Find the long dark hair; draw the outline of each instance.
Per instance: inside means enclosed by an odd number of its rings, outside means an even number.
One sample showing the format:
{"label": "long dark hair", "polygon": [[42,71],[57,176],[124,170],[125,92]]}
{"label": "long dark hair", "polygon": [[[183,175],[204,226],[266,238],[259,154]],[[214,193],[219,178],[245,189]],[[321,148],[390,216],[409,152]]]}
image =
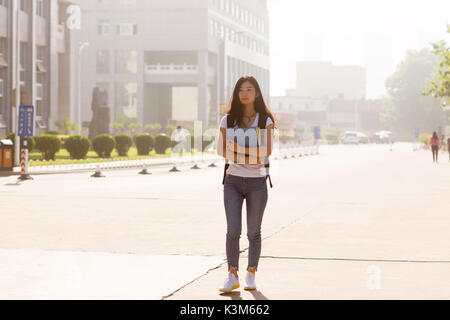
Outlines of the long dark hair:
{"label": "long dark hair", "polygon": [[438,139],[438,136],[436,132],[434,132],[433,135],[433,139]]}
{"label": "long dark hair", "polygon": [[238,127],[243,127],[242,119],[244,114],[243,113],[243,106],[239,98],[239,92],[241,87],[245,82],[249,82],[255,87],[256,93],[256,99],[254,104],[256,112],[260,113],[260,116],[267,114],[272,120],[274,124],[274,128],[278,128],[275,119],[275,118],[270,110],[267,106],[263,97],[258,81],[254,77],[250,75],[246,75],[239,78],[236,84],[234,89],[233,94],[228,107],[225,113],[232,116],[233,121],[237,123]]}

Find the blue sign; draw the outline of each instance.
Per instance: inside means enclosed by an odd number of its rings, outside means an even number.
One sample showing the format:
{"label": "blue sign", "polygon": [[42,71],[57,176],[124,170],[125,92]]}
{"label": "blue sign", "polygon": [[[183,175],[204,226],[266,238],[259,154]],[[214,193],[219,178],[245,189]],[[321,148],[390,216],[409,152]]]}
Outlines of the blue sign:
{"label": "blue sign", "polygon": [[414,131],[414,139],[416,139],[416,141],[419,137],[419,129],[416,128]]}
{"label": "blue sign", "polygon": [[314,135],[316,140],[319,140],[321,137],[321,130],[319,126],[315,126],[314,129]]}
{"label": "blue sign", "polygon": [[21,137],[30,137],[34,135],[34,106],[20,106],[19,113],[19,123],[18,136]]}

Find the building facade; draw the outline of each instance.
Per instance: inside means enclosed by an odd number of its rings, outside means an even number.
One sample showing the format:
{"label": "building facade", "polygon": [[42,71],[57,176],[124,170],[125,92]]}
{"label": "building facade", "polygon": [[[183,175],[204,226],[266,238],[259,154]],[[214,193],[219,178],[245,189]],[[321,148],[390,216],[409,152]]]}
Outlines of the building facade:
{"label": "building facade", "polygon": [[324,99],[345,99],[350,100],[366,98],[366,73],[364,67],[350,65],[350,66],[333,65],[331,62],[313,61],[297,62],[297,85],[296,89],[288,90],[286,95],[293,96]]}
{"label": "building facade", "polygon": [[[290,119],[290,130],[294,130],[296,128],[312,127],[314,126],[329,127],[328,118],[328,114],[329,104],[328,100],[291,96],[273,96],[271,99],[271,110],[274,112],[275,116],[286,119]],[[279,122],[281,126],[282,121]]]}
{"label": "building facade", "polygon": [[297,85],[295,89],[288,89],[285,96],[279,96],[271,97],[271,107],[275,113],[281,114],[286,119],[290,119],[293,127],[297,129],[319,126],[325,129],[336,128],[359,131],[377,130],[381,125],[379,121],[379,115],[381,111],[381,100],[366,100],[366,73],[364,68],[357,66],[335,66],[331,62],[313,61],[297,62]]}
{"label": "building facade", "polygon": [[271,98],[271,110],[275,113],[275,117],[282,119],[289,119],[290,126],[290,130],[308,127],[320,126],[324,129],[340,128],[341,129],[359,131],[379,131],[382,126],[380,119],[380,114],[382,111],[382,100],[377,100],[357,99],[353,100],[341,99],[331,99],[333,100],[307,98],[288,96],[275,96]]}
{"label": "building facade", "polygon": [[218,124],[221,110],[228,104],[235,83],[242,74],[252,74],[259,80],[264,94],[269,97],[269,21],[266,0],[81,0],[82,20],[81,42],[87,44],[81,56],[82,72],[82,122],[89,122],[92,116],[91,103],[94,87],[108,92],[108,103],[112,122],[119,115],[135,118],[140,125],[159,123],[164,127],[171,122],[185,122],[202,121],[203,127]]}
{"label": "building facade", "polygon": [[13,122],[15,118],[14,114],[16,99],[17,48],[19,42],[20,94],[20,104],[35,105],[35,136],[46,132],[56,130],[55,122],[59,122],[72,118],[76,101],[73,84],[75,79],[73,78],[76,56],[72,49],[76,40],[76,32],[67,28],[67,20],[71,17],[70,7],[76,4],[78,0],[0,0],[0,135],[5,135],[15,129]]}

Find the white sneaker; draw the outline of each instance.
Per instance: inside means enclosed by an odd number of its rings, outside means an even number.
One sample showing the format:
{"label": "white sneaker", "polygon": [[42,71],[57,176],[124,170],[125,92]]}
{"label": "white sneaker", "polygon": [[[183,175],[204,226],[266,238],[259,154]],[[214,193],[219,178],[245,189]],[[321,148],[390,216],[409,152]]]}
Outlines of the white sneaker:
{"label": "white sneaker", "polygon": [[246,284],[244,288],[244,290],[251,291],[256,290],[256,284],[255,277],[255,273],[247,272],[247,274],[245,280]]}
{"label": "white sneaker", "polygon": [[223,286],[220,289],[219,287],[219,291],[225,293],[229,293],[236,289],[240,287],[239,281],[234,274],[230,274],[225,281]]}

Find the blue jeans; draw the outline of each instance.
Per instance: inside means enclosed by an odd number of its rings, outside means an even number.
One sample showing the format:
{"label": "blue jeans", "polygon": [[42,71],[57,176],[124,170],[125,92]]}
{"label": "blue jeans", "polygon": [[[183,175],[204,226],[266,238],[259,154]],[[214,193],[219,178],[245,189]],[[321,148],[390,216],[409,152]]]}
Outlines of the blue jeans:
{"label": "blue jeans", "polygon": [[247,225],[247,235],[249,242],[249,254],[247,271],[250,268],[258,268],[259,259],[261,254],[261,226],[264,212],[268,199],[268,193],[266,177],[256,178],[251,178],[235,176],[227,174],[225,178],[224,191],[224,203],[226,214],[227,223],[226,250],[228,265],[228,269],[233,268],[239,271],[239,256],[240,252],[239,243],[242,226],[242,212],[243,200],[246,199]]}

